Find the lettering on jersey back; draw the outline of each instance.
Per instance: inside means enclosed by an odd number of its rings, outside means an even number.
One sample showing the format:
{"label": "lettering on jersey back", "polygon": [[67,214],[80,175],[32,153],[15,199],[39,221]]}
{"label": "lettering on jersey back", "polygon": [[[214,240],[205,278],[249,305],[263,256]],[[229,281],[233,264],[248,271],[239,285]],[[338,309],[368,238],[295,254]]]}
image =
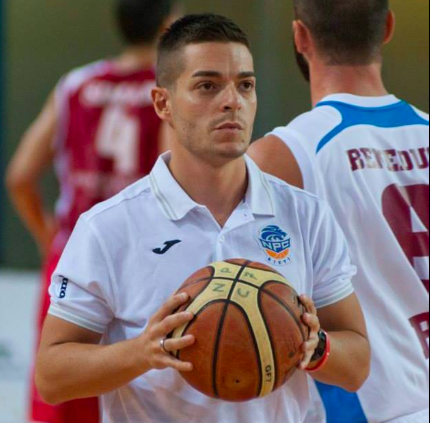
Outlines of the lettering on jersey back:
{"label": "lettering on jersey back", "polygon": [[103,107],[110,104],[136,106],[138,107],[152,105],[152,100],[151,93],[156,84],[154,80],[145,81],[144,83],[130,82],[116,83],[108,81],[102,81],[98,80],[90,83],[84,88],[81,94],[81,100],[84,105],[91,107]]}
{"label": "lettering on jersey back", "polygon": [[347,155],[353,172],[366,169],[387,170],[392,172],[409,171],[416,169],[428,169],[430,162],[430,148],[411,149],[402,151],[393,149],[385,150],[379,150],[372,148],[366,148],[352,149],[347,151]]}

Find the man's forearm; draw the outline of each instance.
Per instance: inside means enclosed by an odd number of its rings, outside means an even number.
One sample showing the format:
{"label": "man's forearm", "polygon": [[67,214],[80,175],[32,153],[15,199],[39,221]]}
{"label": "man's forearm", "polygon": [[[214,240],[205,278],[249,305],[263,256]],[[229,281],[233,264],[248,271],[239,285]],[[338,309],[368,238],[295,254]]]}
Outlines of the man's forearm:
{"label": "man's forearm", "polygon": [[127,384],[149,370],[140,355],[134,339],[107,346],[70,343],[53,346],[39,354],[36,370],[36,384],[42,396],[48,403],[57,404],[74,399],[94,397],[110,392]]}
{"label": "man's forearm", "polygon": [[331,341],[331,353],[326,365],[319,371],[311,374],[315,379],[326,384],[338,386],[350,392],[355,392],[360,389],[369,376],[370,368],[370,345],[367,339],[361,335],[354,332],[345,331],[343,332],[333,332],[329,333]]}
{"label": "man's forearm", "polygon": [[75,399],[99,396],[121,388],[140,376],[152,370],[164,370],[170,368],[180,372],[188,372],[193,370],[192,364],[177,359],[169,353],[187,348],[195,343],[195,339],[191,334],[178,339],[167,339],[170,333],[192,320],[195,316],[188,312],[175,313],[178,308],[187,303],[190,297],[186,294],[179,294],[171,297],[150,319],[144,332],[137,338],[106,346],[99,345],[102,335],[53,316],[49,314],[45,322],[36,367],[36,383],[41,395],[48,403],[56,404]]}

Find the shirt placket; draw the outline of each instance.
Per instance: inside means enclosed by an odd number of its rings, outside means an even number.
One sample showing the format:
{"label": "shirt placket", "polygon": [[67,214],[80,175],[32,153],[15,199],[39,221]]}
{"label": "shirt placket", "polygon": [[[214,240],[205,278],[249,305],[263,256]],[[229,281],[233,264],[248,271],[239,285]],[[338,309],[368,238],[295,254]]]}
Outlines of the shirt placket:
{"label": "shirt placket", "polygon": [[[251,211],[246,203],[242,203],[233,213],[224,227],[221,229],[217,239],[216,246],[216,261],[222,261],[226,255],[226,250],[228,250],[228,241],[230,233],[247,224],[254,221],[254,217]],[[234,258],[240,258],[239,256]]]}

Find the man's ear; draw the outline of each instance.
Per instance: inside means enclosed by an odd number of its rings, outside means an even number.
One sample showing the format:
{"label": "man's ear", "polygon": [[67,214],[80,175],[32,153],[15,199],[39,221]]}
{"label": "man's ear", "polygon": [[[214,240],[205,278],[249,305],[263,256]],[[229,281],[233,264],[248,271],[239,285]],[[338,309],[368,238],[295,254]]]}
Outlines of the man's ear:
{"label": "man's ear", "polygon": [[384,39],[384,45],[388,44],[393,39],[395,31],[396,23],[396,17],[393,11],[390,10],[387,16],[386,25],[386,27]]}
{"label": "man's ear", "polygon": [[160,119],[171,124],[172,119],[171,110],[170,93],[166,88],[156,87],[152,91],[152,98],[155,110]]}
{"label": "man's ear", "polygon": [[301,20],[294,20],[293,23],[293,27],[294,41],[296,45],[298,52],[303,55],[307,56],[309,52],[309,47],[311,43],[310,33],[308,29]]}

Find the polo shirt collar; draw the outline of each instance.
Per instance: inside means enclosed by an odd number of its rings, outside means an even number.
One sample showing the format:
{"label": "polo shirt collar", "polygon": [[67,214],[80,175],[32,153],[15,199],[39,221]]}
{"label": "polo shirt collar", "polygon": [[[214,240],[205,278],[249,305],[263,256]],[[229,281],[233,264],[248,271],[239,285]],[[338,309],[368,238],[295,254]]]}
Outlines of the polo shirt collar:
{"label": "polo shirt collar", "polygon": [[262,172],[253,160],[249,156],[245,156],[249,178],[249,185],[246,197],[246,202],[254,215],[275,216],[275,207],[274,194],[268,180],[268,176]]}
{"label": "polo shirt collar", "polygon": [[[178,183],[169,170],[168,165],[171,155],[170,153],[164,153],[158,160],[154,168],[149,177],[153,192],[159,204],[165,215],[169,220],[176,221],[182,220],[189,212],[197,208],[202,208],[202,206],[193,201]],[[274,195],[266,176],[248,156],[245,157],[249,178],[249,185],[247,194],[244,202],[246,203],[254,215],[262,215],[275,216]]]}

